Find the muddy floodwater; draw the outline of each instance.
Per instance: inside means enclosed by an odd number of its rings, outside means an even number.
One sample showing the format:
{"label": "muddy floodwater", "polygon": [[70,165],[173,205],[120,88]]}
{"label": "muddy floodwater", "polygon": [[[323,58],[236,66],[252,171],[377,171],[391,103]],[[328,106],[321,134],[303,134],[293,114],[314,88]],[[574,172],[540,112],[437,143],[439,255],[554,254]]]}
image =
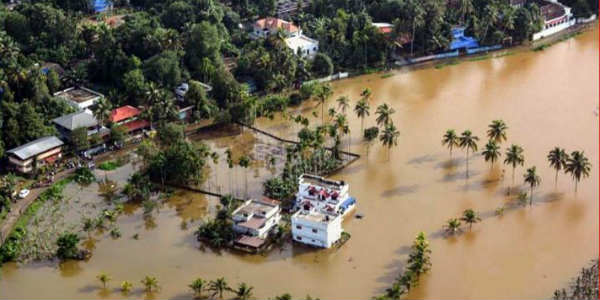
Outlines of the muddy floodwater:
{"label": "muddy floodwater", "polygon": [[[186,286],[197,276],[208,280],[223,276],[234,286],[243,281],[254,287],[255,298],[265,298],[288,292],[297,297],[311,296],[323,299],[367,299],[382,292],[398,274],[407,258],[409,245],[419,231],[425,231],[431,243],[432,270],[410,294],[409,298],[455,299],[532,299],[549,298],[555,289],[566,285],[589,260],[598,256],[598,155],[598,31],[595,29],[539,52],[526,51],[499,58],[464,62],[457,65],[406,72],[398,71],[390,77],[374,74],[333,83],[336,94],[328,105],[333,106],[336,96],[347,95],[355,102],[364,87],[373,91],[372,115],[364,123],[371,127],[374,123],[374,108],[385,101],[396,109],[393,120],[401,133],[398,147],[393,148],[388,162],[387,150],[378,145],[372,147],[368,158],[364,157],[333,177],[349,182],[351,194],[358,199],[358,210],[365,218],[345,220],[344,227],[353,237],[338,251],[322,251],[288,245],[265,256],[242,255],[201,249],[192,234],[210,206],[206,199],[180,194],[161,208],[149,225],[142,217],[141,208],[121,217],[118,222],[124,237],[117,239],[104,238],[96,241],[91,260],[60,265],[54,262],[23,265],[7,264],[1,268],[0,297],[8,299],[31,298],[124,298],[117,288],[122,280],[134,282],[134,291],[129,297],[188,298],[192,295]],[[508,141],[502,144],[502,152],[511,143],[523,145],[526,166],[516,168],[516,181],[520,183],[526,167],[537,166],[543,184],[535,191],[533,205],[506,210],[500,218],[493,211],[509,202],[504,190],[511,184],[511,169],[499,164],[491,168],[479,154],[470,159],[470,178],[465,177],[464,151],[456,150],[453,162],[439,141],[446,129],[470,130],[481,138],[480,149],[485,143],[485,129],[492,119],[504,119],[509,127]],[[547,166],[546,155],[555,145],[571,150],[583,150],[593,166],[589,178],[582,181],[576,194],[571,178],[559,174],[558,185],[554,186],[554,171]],[[468,207],[480,212],[483,221],[458,237],[444,238],[439,231],[447,219],[458,216]],[[276,120],[259,120],[258,127],[284,135],[292,135],[292,128]],[[351,114],[352,151],[365,154],[365,146],[359,140],[360,120]],[[143,294],[139,281],[146,275],[157,276],[161,290],[153,295]],[[108,290],[102,290],[95,276],[105,271],[113,277]],[[309,103],[299,110],[308,116],[313,113]],[[218,175],[223,181],[228,177],[223,168]],[[319,123],[321,119],[310,116],[312,124]],[[139,241],[130,237],[139,232]]]}

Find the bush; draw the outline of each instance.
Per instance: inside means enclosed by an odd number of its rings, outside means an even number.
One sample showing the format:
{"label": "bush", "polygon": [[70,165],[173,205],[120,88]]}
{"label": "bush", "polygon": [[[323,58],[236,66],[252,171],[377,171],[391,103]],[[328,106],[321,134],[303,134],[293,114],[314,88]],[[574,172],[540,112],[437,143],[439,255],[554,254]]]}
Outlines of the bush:
{"label": "bush", "polygon": [[26,234],[26,230],[23,227],[19,226],[15,228],[15,229],[0,248],[0,265],[5,262],[14,261],[18,256],[20,252],[20,240],[24,238]]}
{"label": "bush", "polygon": [[57,256],[61,259],[80,259],[81,257],[80,251],[78,250],[77,246],[80,240],[76,234],[68,232],[64,232],[56,241],[58,247],[57,252]]}
{"label": "bush", "polygon": [[323,53],[317,53],[313,61],[311,69],[312,72],[317,75],[323,77],[331,75],[333,72],[334,67],[332,61],[330,57]]}
{"label": "bush", "polygon": [[89,168],[85,167],[81,167],[83,168],[78,168],[75,172],[74,179],[77,183],[85,185],[89,185],[90,184],[94,181],[96,180],[95,176],[92,171]]}
{"label": "bush", "polygon": [[300,94],[301,93],[292,93],[289,97],[289,105],[294,106],[298,105],[304,100]]}

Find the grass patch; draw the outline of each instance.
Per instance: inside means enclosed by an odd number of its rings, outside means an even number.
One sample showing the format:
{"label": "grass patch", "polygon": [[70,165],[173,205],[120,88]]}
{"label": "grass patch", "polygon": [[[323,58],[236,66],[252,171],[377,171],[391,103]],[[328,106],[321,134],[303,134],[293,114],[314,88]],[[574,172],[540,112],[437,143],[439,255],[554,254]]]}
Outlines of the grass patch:
{"label": "grass patch", "polygon": [[387,73],[382,75],[381,74],[380,78],[383,79],[391,77],[395,75],[394,73]]}
{"label": "grass patch", "polygon": [[57,197],[61,197],[63,189],[68,183],[72,181],[72,177],[68,177],[58,181],[52,185],[37,198],[36,198],[19,218],[14,225],[13,228],[21,227],[25,228],[31,218],[36,215],[37,212],[44,202]]}
{"label": "grass patch", "polygon": [[114,160],[106,161],[98,165],[98,169],[106,171],[111,171],[116,169],[124,165],[128,162],[128,157],[120,157]]}

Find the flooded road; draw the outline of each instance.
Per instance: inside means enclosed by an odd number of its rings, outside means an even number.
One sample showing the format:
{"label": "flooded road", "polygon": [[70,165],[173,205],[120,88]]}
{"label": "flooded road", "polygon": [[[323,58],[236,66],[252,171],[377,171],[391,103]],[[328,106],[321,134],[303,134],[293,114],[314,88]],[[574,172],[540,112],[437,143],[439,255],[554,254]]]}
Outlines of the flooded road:
{"label": "flooded road", "polygon": [[[387,78],[374,74],[333,83],[336,93],[328,105],[339,95],[348,95],[355,103],[364,87],[372,89],[371,115],[364,124],[373,127],[375,106],[385,102],[397,110],[392,117],[401,134],[398,147],[392,149],[391,158],[387,161],[387,150],[376,143],[369,154],[333,177],[349,182],[351,194],[358,199],[358,210],[366,218],[345,220],[344,228],[353,237],[338,251],[320,251],[289,245],[266,256],[254,256],[201,250],[193,235],[202,212],[183,209],[181,197],[162,207],[149,226],[138,209],[118,220],[123,238],[98,240],[90,261],[63,264],[50,263],[22,266],[4,265],[0,277],[0,298],[124,298],[117,288],[122,280],[134,282],[132,297],[189,298],[192,294],[186,286],[198,276],[208,280],[224,276],[233,287],[243,281],[254,287],[255,298],[265,298],[288,292],[296,298],[304,298],[306,294],[323,299],[367,299],[384,291],[398,274],[407,258],[410,244],[419,231],[427,231],[432,251],[432,270],[410,294],[408,298],[463,299],[514,299],[549,298],[556,288],[564,286],[591,259],[598,256],[598,135],[598,33],[596,29],[538,52],[525,52],[500,58],[462,63],[458,65],[407,72],[400,71]],[[472,155],[469,164],[471,177],[465,178],[464,151],[454,151],[454,162],[449,162],[449,154],[440,142],[445,129],[470,130],[481,139],[479,146],[483,148],[487,126],[493,119],[503,119],[509,127],[508,140],[502,144],[502,151],[513,142],[525,148],[525,166],[516,169],[516,182],[521,183],[525,168],[536,165],[543,184],[535,191],[533,206],[507,210],[502,217],[494,216],[495,209],[509,202],[504,190],[511,184],[511,169],[497,163],[492,169],[480,155]],[[554,146],[585,151],[593,166],[589,178],[582,181],[575,195],[573,183],[567,175],[559,175],[558,186],[554,187],[554,171],[547,166],[546,155]],[[468,207],[480,212],[483,221],[458,237],[444,239],[439,232],[447,219],[457,217]],[[352,152],[365,154],[365,146],[359,140],[360,120],[351,114]],[[280,119],[258,121],[258,127],[281,134],[292,134],[291,127],[282,126]],[[161,290],[153,295],[143,294],[140,280],[146,275],[157,276]],[[113,279],[103,291],[95,276],[106,271]],[[207,207],[203,199],[189,200],[192,205]],[[312,124],[320,123],[320,118],[310,117]],[[139,232],[139,241],[130,238]],[[309,117],[312,108],[303,111]]]}

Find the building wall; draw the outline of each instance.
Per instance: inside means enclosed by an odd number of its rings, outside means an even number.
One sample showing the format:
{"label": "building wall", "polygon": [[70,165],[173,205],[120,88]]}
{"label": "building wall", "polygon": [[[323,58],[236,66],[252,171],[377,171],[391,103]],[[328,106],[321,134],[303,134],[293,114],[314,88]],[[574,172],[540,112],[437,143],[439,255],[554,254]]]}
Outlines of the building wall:
{"label": "building wall", "polygon": [[[30,158],[26,160],[22,160],[12,155],[9,157],[9,161],[13,166],[16,171],[23,173],[29,173],[33,171],[34,162],[34,158]],[[58,156],[58,158],[62,157],[62,152],[61,154],[62,147],[58,147],[47,151],[40,154],[35,157],[36,164],[38,168],[46,164],[44,160],[46,158],[56,155]]]}
{"label": "building wall", "polygon": [[556,26],[546,28],[543,30],[534,34],[532,40],[537,40],[548,36],[557,33],[570,27],[574,25],[576,20],[575,19],[571,19],[571,20],[566,21],[563,23],[555,25]]}
{"label": "building wall", "polygon": [[341,222],[341,217],[337,217],[328,223],[318,222],[314,222],[295,215],[292,218],[292,234],[295,241],[314,246],[328,248],[332,246],[336,241],[340,239],[342,231]]}

